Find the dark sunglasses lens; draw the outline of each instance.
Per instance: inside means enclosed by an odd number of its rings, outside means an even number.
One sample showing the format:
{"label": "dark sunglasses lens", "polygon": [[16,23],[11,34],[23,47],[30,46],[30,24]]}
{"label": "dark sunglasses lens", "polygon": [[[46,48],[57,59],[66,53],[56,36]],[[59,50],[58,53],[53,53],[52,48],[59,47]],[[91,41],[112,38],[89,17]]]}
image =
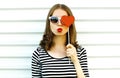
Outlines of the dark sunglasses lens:
{"label": "dark sunglasses lens", "polygon": [[52,23],[57,23],[58,22],[58,18],[56,17],[51,17],[50,20]]}

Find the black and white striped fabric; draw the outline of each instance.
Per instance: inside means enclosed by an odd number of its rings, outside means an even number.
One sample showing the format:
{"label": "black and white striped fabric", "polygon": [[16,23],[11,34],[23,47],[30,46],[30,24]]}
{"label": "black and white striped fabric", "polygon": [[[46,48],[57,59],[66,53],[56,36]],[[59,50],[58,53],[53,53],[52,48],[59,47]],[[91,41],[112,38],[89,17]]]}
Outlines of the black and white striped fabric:
{"label": "black and white striped fabric", "polygon": [[[67,78],[65,77],[69,78],[67,77],[71,78],[75,78],[77,77],[76,75],[76,71],[73,64],[69,59],[68,57],[60,58],[55,58],[49,55],[43,48],[39,47],[34,51],[34,52],[32,56],[32,78]],[[81,66],[85,76],[88,77],[89,77],[89,75],[87,63],[87,59],[86,50],[84,48],[80,48],[78,49],[77,50],[78,58],[79,58]]]}

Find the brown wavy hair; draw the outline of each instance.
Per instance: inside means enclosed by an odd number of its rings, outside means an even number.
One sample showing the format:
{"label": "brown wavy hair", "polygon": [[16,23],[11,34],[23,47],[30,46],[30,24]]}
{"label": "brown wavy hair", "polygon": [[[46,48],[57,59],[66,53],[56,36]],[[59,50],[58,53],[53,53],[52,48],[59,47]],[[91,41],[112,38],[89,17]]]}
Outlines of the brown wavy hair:
{"label": "brown wavy hair", "polygon": [[[46,50],[50,50],[50,48],[54,45],[53,41],[54,35],[50,28],[50,24],[49,17],[52,16],[53,12],[57,9],[61,9],[67,12],[68,16],[73,16],[72,11],[71,12],[70,8],[63,4],[55,4],[50,10],[47,16],[46,22],[46,26],[44,34],[42,39],[39,45],[45,49]],[[69,30],[70,39],[70,43],[76,47],[76,48],[80,45],[77,44],[76,37],[76,30],[74,22],[70,27]],[[66,43],[65,43],[67,46],[68,42],[68,35],[67,37],[68,33],[66,33]]]}

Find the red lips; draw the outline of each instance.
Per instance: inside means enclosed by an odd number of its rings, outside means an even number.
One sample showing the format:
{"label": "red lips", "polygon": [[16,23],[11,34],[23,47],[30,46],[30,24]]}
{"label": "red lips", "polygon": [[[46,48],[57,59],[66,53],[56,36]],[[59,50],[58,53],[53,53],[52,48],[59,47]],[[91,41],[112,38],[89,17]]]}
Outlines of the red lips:
{"label": "red lips", "polygon": [[62,28],[58,28],[57,30],[58,32],[62,32]]}

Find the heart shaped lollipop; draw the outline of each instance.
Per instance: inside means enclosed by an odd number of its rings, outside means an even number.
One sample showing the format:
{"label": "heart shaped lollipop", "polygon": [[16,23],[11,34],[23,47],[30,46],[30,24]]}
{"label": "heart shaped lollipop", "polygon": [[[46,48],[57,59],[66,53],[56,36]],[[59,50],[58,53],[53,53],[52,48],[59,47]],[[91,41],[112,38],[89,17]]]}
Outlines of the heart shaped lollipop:
{"label": "heart shaped lollipop", "polygon": [[62,24],[63,25],[68,26],[68,27],[72,25],[70,24],[73,24],[75,19],[74,16],[62,16],[61,20],[60,20]]}

